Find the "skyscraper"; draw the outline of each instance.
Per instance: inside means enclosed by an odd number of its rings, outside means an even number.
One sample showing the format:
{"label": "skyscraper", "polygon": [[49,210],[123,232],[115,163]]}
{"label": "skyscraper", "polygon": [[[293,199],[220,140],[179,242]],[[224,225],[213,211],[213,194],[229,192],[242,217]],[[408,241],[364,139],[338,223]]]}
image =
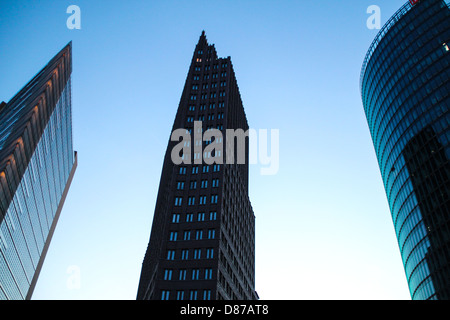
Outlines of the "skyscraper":
{"label": "skyscraper", "polygon": [[193,136],[192,142],[186,140],[183,145],[192,151],[193,157],[183,153],[183,159],[191,158],[191,163],[174,164],[172,152],[179,141],[169,141],[164,161],[149,243],[143,262],[137,299],[162,300],[214,300],[231,299],[250,300],[257,299],[255,288],[255,218],[248,194],[248,147],[242,155],[245,161],[224,162],[217,161],[211,164],[211,157],[216,158],[231,156],[232,150],[218,148],[211,153],[207,151],[207,147],[226,144],[226,137],[202,138],[203,134],[215,130],[224,133],[228,129],[248,131],[248,125],[230,57],[218,58],[214,45],[209,45],[203,31],[194,52],[174,123],[172,133],[180,129]]}
{"label": "skyscraper", "polygon": [[410,1],[401,7],[381,30],[372,44],[365,59],[361,75],[361,90],[363,103],[391,212],[411,296],[413,300],[436,299],[450,299],[450,169],[449,165],[450,149],[450,6],[442,0]]}
{"label": "skyscraper", "polygon": [[72,145],[71,82],[72,60],[71,43],[69,43],[18,93],[8,103],[2,102],[0,106],[0,300],[15,300],[30,299],[33,292],[77,165],[77,158]]}

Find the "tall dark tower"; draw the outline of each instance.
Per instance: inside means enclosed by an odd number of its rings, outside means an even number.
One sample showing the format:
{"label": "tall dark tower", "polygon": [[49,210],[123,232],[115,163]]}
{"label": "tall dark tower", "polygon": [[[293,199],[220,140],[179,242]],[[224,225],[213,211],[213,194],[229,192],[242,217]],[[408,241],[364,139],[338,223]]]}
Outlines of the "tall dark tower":
{"label": "tall dark tower", "polygon": [[[258,299],[255,289],[255,218],[248,195],[248,147],[246,147],[244,157],[245,163],[234,161],[236,164],[225,161],[227,150],[223,147],[223,155],[218,151],[214,151],[214,157],[223,156],[224,163],[206,161],[212,155],[204,151],[212,144],[226,144],[225,130],[229,129],[247,131],[248,125],[230,57],[218,58],[214,45],[209,45],[203,31],[194,53],[172,131],[182,129],[194,136],[191,144],[187,143],[187,147],[192,151],[191,164],[175,164],[172,158],[172,152],[179,141],[169,141],[164,161],[149,244],[143,262],[137,299],[156,300],[251,300]],[[220,130],[224,138],[206,139],[196,139],[195,134],[202,134],[212,129]],[[248,138],[244,144],[248,146]]]}
{"label": "tall dark tower", "polygon": [[379,164],[392,216],[411,296],[415,300],[435,299],[450,300],[450,111],[450,5],[442,0],[410,0],[401,7],[381,30],[367,53],[361,76],[361,91],[364,108]]}

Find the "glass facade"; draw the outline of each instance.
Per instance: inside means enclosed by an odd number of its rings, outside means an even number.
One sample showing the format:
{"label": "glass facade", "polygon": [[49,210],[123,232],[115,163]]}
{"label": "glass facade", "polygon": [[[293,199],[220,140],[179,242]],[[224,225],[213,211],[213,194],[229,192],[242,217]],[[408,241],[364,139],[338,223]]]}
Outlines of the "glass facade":
{"label": "glass facade", "polygon": [[361,91],[364,108],[380,169],[394,225],[412,300],[450,299],[450,170],[449,166],[450,148],[450,49],[450,10],[447,3],[441,0],[423,0],[414,5],[408,2],[393,16],[383,28],[368,51],[361,75]]}
{"label": "glass facade", "polygon": [[73,151],[72,140],[72,131],[70,61],[71,49],[70,44],[54,58],[22,91],[0,110],[1,123],[0,128],[0,152],[1,158],[0,185],[0,300],[17,300],[30,299],[42,265],[76,166],[76,155]]}

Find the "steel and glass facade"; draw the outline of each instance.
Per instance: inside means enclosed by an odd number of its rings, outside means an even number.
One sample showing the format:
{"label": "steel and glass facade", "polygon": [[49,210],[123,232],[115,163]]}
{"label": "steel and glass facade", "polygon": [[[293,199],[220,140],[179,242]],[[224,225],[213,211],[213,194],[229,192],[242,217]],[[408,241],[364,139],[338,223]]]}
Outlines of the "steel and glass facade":
{"label": "steel and glass facade", "polygon": [[72,135],[71,90],[71,42],[63,49],[14,97],[7,103],[2,103],[0,107],[0,300],[22,300],[31,298],[34,288],[54,231],[77,164],[77,157],[73,150]]}
{"label": "steel and glass facade", "polygon": [[390,208],[412,300],[450,299],[450,169],[449,165],[450,145],[450,10],[446,2],[439,0],[422,0],[407,3],[394,15],[380,31],[367,54],[361,75],[361,90],[363,104]]}
{"label": "steel and glass facade", "polygon": [[[205,161],[210,155],[206,150],[207,146],[226,144],[225,130],[230,129],[248,131],[248,125],[230,57],[218,58],[214,45],[209,45],[203,32],[195,49],[173,127],[172,132],[178,129],[191,133],[194,139],[185,143],[193,154],[191,163],[174,164],[171,157],[172,150],[178,142],[170,141],[165,156],[148,247],[143,261],[137,299],[154,300],[252,300],[258,298],[255,289],[255,218],[248,194],[248,148],[246,148],[245,163],[235,164]],[[213,128],[223,133],[223,138],[194,140],[196,132],[202,134]],[[200,163],[195,163],[198,158],[204,158]],[[227,150],[223,148],[223,160]],[[213,151],[215,157],[221,151]]]}

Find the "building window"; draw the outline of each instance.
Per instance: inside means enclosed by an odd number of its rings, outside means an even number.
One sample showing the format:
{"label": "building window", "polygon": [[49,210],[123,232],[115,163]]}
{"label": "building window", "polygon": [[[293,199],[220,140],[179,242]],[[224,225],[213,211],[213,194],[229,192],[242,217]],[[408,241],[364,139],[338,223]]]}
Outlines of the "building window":
{"label": "building window", "polygon": [[189,206],[194,205],[195,205],[195,197],[189,197],[188,200],[188,204]]}
{"label": "building window", "polygon": [[209,171],[209,166],[208,165],[204,165],[202,168],[202,172],[204,173],[208,173]]}
{"label": "building window", "polygon": [[192,280],[199,280],[200,269],[193,269],[192,272]]}
{"label": "building window", "polygon": [[179,174],[184,175],[186,174],[186,167],[180,167],[179,170]]}
{"label": "building window", "polygon": [[186,273],[187,273],[186,269],[180,269],[179,274],[179,280],[182,281],[186,280]]}
{"label": "building window", "polygon": [[197,300],[197,296],[198,292],[197,290],[191,290],[190,293],[190,300]]}
{"label": "building window", "polygon": [[205,269],[205,280],[211,280],[212,278],[212,268],[209,268]]}
{"label": "building window", "polygon": [[214,164],[213,168],[213,172],[217,172],[220,171],[220,164]]}
{"label": "building window", "polygon": [[213,179],[212,182],[212,187],[215,188],[219,186],[219,179]]}
{"label": "building window", "polygon": [[210,211],[210,219],[211,221],[215,221],[217,218],[217,213],[216,211],[212,211],[211,213]]}
{"label": "building window", "polygon": [[192,174],[198,174],[198,166],[194,166],[193,168],[192,166]]}
{"label": "building window", "polygon": [[217,204],[218,199],[218,195],[212,195],[211,198],[211,203],[213,204]]}
{"label": "building window", "polygon": [[203,231],[204,230],[196,230],[196,240],[200,240],[202,239]]}
{"label": "building window", "polygon": [[177,190],[183,190],[184,188],[184,182],[177,182]]}
{"label": "building window", "polygon": [[172,219],[172,223],[179,223],[180,218],[180,214],[173,214]]}
{"label": "building window", "polygon": [[206,259],[213,259],[214,257],[214,249],[212,248],[208,248],[206,251]]}
{"label": "building window", "polygon": [[192,222],[193,220],[193,213],[190,213],[186,214],[186,222]]}
{"label": "building window", "polygon": [[182,204],[182,197],[175,197],[175,206],[181,206]]}
{"label": "building window", "polygon": [[201,259],[201,249],[194,249],[194,255],[193,259],[195,260],[197,259]]}
{"label": "building window", "polygon": [[211,290],[204,290],[203,299],[204,300],[211,300]]}
{"label": "building window", "polygon": [[188,249],[184,249],[182,250],[181,259],[184,260],[188,260],[189,255],[189,251]]}
{"label": "building window", "polygon": [[207,188],[208,186],[208,180],[202,180],[201,183],[201,188]]}
{"label": "building window", "polygon": [[162,289],[161,300],[169,300],[170,292],[171,291],[163,290]]}
{"label": "building window", "polygon": [[177,241],[177,236],[178,232],[174,231],[170,232],[169,242],[170,241]]}
{"label": "building window", "polygon": [[184,230],[184,234],[183,238],[185,241],[189,241],[190,240],[190,236],[191,232],[190,230],[186,230],[185,232]]}
{"label": "building window", "polygon": [[167,260],[174,260],[175,254],[175,250],[168,250],[167,253]]}
{"label": "building window", "polygon": [[200,212],[199,214],[198,212],[198,221],[204,221],[205,219],[205,214],[204,212]]}
{"label": "building window", "polygon": [[172,280],[172,276],[173,270],[171,269],[165,269],[164,272],[164,280],[168,281]]}
{"label": "building window", "polygon": [[184,300],[184,291],[177,291],[177,300]]}
{"label": "building window", "polygon": [[209,229],[208,232],[208,239],[214,239],[215,237],[215,229]]}

